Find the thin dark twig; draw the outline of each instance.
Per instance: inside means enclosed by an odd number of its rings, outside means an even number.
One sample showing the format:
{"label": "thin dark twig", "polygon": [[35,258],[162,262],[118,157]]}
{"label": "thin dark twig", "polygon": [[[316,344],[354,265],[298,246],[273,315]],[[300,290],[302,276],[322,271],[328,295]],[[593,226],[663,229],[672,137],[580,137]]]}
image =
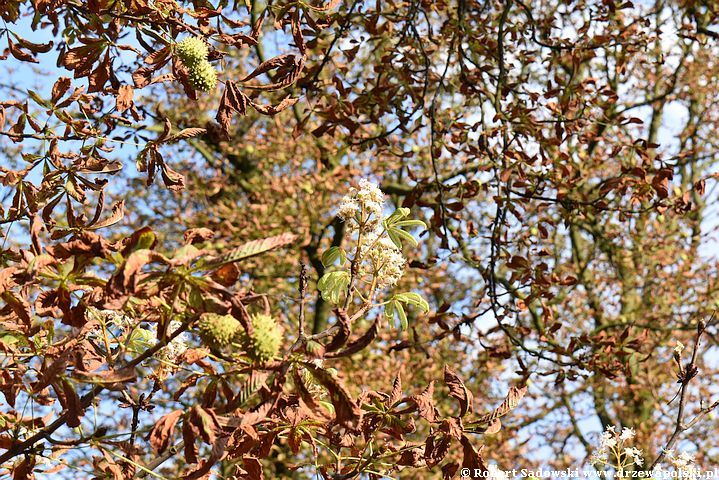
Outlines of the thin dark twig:
{"label": "thin dark twig", "polygon": [[[679,403],[674,430],[668,441],[650,467],[649,470],[653,470],[665,457],[667,452],[671,450],[678,440],[681,434],[694,426],[700,419],[719,406],[719,401],[713,403],[710,407],[703,409],[689,423],[684,423],[684,416],[688,386],[691,380],[697,375],[698,371],[696,364],[697,355],[702,336],[706,328],[706,324],[702,319],[697,326],[696,337],[690,361],[686,366],[682,366],[680,362],[680,355],[677,351],[674,358],[680,369],[678,375],[678,380],[680,384],[680,388],[678,393],[679,399]],[[709,320],[711,324],[716,312],[714,312]]]}

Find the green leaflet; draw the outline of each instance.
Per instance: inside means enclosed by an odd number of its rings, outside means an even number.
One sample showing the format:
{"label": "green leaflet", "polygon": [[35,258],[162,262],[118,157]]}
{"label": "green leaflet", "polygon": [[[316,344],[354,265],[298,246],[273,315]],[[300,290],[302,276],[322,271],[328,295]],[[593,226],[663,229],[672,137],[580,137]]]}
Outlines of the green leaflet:
{"label": "green leaflet", "polygon": [[341,266],[345,264],[347,258],[347,254],[343,248],[337,246],[333,246],[325,250],[321,258],[322,266],[329,267],[335,264],[339,259],[339,265]]}
{"label": "green leaflet", "polygon": [[394,295],[385,306],[384,314],[389,319],[394,319],[396,314],[399,320],[401,330],[406,330],[408,326],[408,321],[404,306],[405,305],[410,305],[419,309],[423,312],[429,312],[429,303],[420,295],[413,292],[407,292]]}
{"label": "green leaflet", "polygon": [[410,233],[403,229],[403,227],[409,228],[416,227],[427,228],[425,223],[420,220],[405,219],[411,213],[408,208],[400,207],[393,213],[383,221],[383,225],[389,237],[396,246],[401,249],[403,241],[415,247],[418,245],[417,241]]}
{"label": "green leaflet", "polygon": [[329,272],[322,276],[318,283],[318,287],[324,300],[336,305],[340,303],[340,298],[347,290],[350,280],[350,274],[346,271],[335,271],[333,272]]}

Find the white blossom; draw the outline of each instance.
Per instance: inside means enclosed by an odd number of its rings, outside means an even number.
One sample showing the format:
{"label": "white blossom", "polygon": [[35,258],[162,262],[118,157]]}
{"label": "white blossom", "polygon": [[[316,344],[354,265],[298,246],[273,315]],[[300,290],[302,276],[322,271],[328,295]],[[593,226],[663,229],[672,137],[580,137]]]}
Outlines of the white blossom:
{"label": "white blossom", "polygon": [[605,431],[600,434],[599,441],[599,445],[590,458],[590,462],[595,465],[609,465],[615,468],[623,469],[631,465],[644,466],[644,459],[641,450],[627,444],[636,437],[636,433],[634,429],[625,427],[619,433],[614,426],[609,426]]}
{"label": "white blossom", "polygon": [[383,214],[385,198],[384,194],[377,185],[366,179],[361,179],[357,188],[354,187],[350,188],[349,193],[343,197],[338,210],[338,216],[347,223],[350,230],[355,230],[360,229],[364,232],[372,232],[380,227]]}
{"label": "white blossom", "polygon": [[696,464],[695,456],[685,451],[681,452],[677,455],[673,450],[665,450],[665,456],[669,463],[681,474],[679,478],[698,478],[702,473]]}
{"label": "white blossom", "polygon": [[620,435],[620,440],[625,441],[633,439],[636,435],[635,429],[624,427]]}
{"label": "white blossom", "polygon": [[666,453],[666,457],[669,462],[676,468],[681,470],[686,469],[695,463],[695,456],[687,452],[682,452],[677,455],[676,456],[673,450],[667,450]]}
{"label": "white blossom", "polygon": [[[169,361],[174,362],[189,348],[189,337],[186,332],[183,332],[169,342],[161,351],[162,355]],[[172,335],[174,332],[182,326],[182,322],[172,320],[168,326],[168,336]]]}
{"label": "white blossom", "polygon": [[624,449],[624,455],[629,458],[632,459],[633,463],[639,466],[643,465],[644,461],[642,453],[638,448],[632,447],[628,447]]}
{"label": "white blossom", "polygon": [[681,355],[681,354],[685,348],[685,346],[680,341],[676,341],[676,345],[674,348],[674,352],[679,355]]}
{"label": "white blossom", "polygon": [[338,216],[345,221],[353,219],[356,215],[360,213],[361,208],[359,202],[353,197],[349,195],[345,195],[342,200],[339,207],[338,212]]}
{"label": "white blossom", "polygon": [[406,260],[401,251],[388,237],[379,235],[379,233],[373,232],[366,235],[362,238],[362,246],[360,250],[360,257],[362,261],[360,269],[360,273],[364,275],[373,275],[376,280],[377,287],[381,288],[395,285],[403,275],[406,263]]}

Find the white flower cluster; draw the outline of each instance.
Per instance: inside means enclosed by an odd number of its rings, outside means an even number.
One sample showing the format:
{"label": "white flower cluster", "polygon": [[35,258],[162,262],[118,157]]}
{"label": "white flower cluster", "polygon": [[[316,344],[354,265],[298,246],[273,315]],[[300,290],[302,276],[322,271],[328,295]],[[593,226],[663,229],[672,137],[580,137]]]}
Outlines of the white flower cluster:
{"label": "white flower cluster", "polygon": [[[174,363],[178,358],[188,350],[189,346],[189,336],[187,332],[183,332],[173,339],[159,352],[163,359]],[[168,336],[170,336],[178,329],[182,326],[181,322],[173,320],[168,326]]]}
{"label": "white flower cluster", "polygon": [[339,207],[338,216],[346,222],[351,231],[358,229],[363,233],[369,233],[379,228],[383,217],[383,213],[385,198],[384,194],[377,185],[366,179],[359,180],[359,188],[352,187],[347,195],[344,196]]}
{"label": "white flower cluster", "polygon": [[698,477],[701,473],[699,469],[696,465],[696,461],[694,455],[683,451],[677,454],[672,450],[665,450],[665,457],[670,464],[678,471],[682,474],[681,478],[691,478]]}
{"label": "white flower cluster", "polygon": [[[112,341],[121,341],[119,337],[125,337],[122,341],[129,340],[131,345],[134,345],[135,350],[139,349],[148,348],[154,344],[153,339],[157,339],[156,326],[154,325],[148,329],[144,329],[139,326],[140,322],[127,315],[122,312],[104,309],[96,309],[91,307],[87,309],[97,317],[102,319],[106,327],[114,326],[120,330],[119,336]],[[159,358],[174,363],[190,346],[190,337],[185,331],[172,340],[158,352]],[[181,322],[172,320],[168,327],[168,335],[172,335],[176,330],[182,326]],[[102,335],[102,327],[97,325],[91,333],[95,335]]]}
{"label": "white flower cluster", "polygon": [[643,458],[642,453],[638,448],[633,447],[629,447],[624,449],[624,455],[628,458],[632,460],[632,463],[638,466],[643,466],[644,462]]}
{"label": "white flower cluster", "polygon": [[627,442],[631,441],[637,435],[633,428],[623,428],[621,432],[617,432],[614,426],[610,426],[600,435],[600,443],[598,449],[591,455],[590,462],[595,465],[605,465],[621,470],[631,465],[635,465],[640,467],[644,465],[644,459],[642,453],[638,448],[627,446]]}
{"label": "white flower cluster", "polygon": [[[121,329],[123,332],[128,329],[132,328],[133,323],[131,318],[122,312],[108,309],[98,309],[94,307],[88,307],[87,310],[89,314],[97,319],[102,319],[103,322],[106,328],[113,325]],[[102,328],[100,325],[96,325],[93,329],[91,333],[98,334],[102,332]]]}
{"label": "white flower cluster", "polygon": [[340,205],[338,215],[347,223],[349,230],[358,232],[358,240],[361,244],[359,250],[360,274],[374,276],[377,288],[394,286],[403,275],[406,264],[406,260],[401,251],[386,235],[382,225],[385,198],[384,194],[377,185],[366,179],[361,179],[358,188],[352,187],[348,194],[344,196]]}
{"label": "white flower cluster", "polygon": [[381,235],[381,232],[371,232],[362,239],[362,246],[360,250],[360,258],[365,261],[360,268],[360,274],[365,275],[369,274],[374,276],[376,280],[376,286],[379,288],[394,286],[403,275],[406,262],[406,260],[401,251],[388,237]]}

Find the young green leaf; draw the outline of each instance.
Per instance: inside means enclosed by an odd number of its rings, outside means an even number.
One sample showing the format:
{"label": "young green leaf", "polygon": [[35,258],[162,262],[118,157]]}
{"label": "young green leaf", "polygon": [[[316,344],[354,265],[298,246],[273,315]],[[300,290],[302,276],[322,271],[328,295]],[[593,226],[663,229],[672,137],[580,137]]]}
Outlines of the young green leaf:
{"label": "young green leaf", "polygon": [[333,246],[326,250],[322,255],[321,260],[324,267],[329,267],[335,264],[339,259],[339,264],[341,267],[345,263],[347,258],[346,253],[342,248],[337,246]]}
{"label": "young green leaf", "polygon": [[420,295],[414,292],[406,292],[394,296],[394,299],[401,302],[418,308],[424,312],[429,312],[429,305],[427,301]]}
{"label": "young green leaf", "polygon": [[318,287],[324,300],[336,305],[340,303],[340,299],[342,294],[346,293],[350,280],[350,274],[346,271],[341,270],[326,273],[318,282]]}

